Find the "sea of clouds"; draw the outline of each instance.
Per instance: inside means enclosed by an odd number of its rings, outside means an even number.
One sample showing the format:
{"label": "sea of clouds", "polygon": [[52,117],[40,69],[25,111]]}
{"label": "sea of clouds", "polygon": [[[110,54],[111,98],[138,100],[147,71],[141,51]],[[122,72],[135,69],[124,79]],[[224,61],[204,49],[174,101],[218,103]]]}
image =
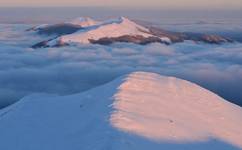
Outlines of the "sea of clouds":
{"label": "sea of clouds", "polygon": [[65,95],[84,91],[97,86],[108,82],[120,76],[133,71],[149,71],[158,73],[165,75],[174,76],[194,82],[218,94],[228,100],[242,106],[242,44],[236,43],[220,45],[213,45],[189,42],[175,44],[169,46],[156,43],[144,46],[131,44],[118,43],[110,46],[92,45],[81,45],[68,47],[56,48],[36,49],[28,48],[33,44],[46,38],[25,31],[30,25],[6,24],[0,25],[0,109],[17,101],[27,95],[35,93],[48,93],[52,94]]}

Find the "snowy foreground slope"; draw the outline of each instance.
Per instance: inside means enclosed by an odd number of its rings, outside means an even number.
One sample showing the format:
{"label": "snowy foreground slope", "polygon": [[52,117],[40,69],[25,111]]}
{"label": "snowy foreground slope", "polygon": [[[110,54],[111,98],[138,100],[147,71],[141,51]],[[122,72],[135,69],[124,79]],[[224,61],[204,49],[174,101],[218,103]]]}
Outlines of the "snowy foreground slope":
{"label": "snowy foreground slope", "polygon": [[155,150],[167,149],[172,150],[188,149],[192,150],[217,149],[221,150],[242,149],[242,110],[240,107],[230,103],[209,91],[189,82],[171,77],[166,77],[151,73],[143,72],[135,72],[117,79],[107,84],[83,93],[67,96],[62,96],[46,95],[42,94],[29,96],[24,98],[17,103],[5,109],[0,111],[0,149],[3,150],[106,150],[146,150],[150,149]]}

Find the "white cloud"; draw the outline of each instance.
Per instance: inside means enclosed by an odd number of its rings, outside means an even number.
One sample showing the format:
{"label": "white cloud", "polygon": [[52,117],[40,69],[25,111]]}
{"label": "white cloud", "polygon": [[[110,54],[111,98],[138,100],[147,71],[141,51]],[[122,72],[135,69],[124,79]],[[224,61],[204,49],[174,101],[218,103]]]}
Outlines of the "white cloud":
{"label": "white cloud", "polygon": [[154,44],[147,45],[144,49],[144,53],[149,55],[158,56],[171,56],[176,54],[174,50],[171,46],[168,46],[163,44],[157,43],[152,43]]}
{"label": "white cloud", "polygon": [[[189,42],[172,45],[168,46],[160,44],[154,44],[143,46],[132,44],[115,44],[110,46],[92,45],[80,45],[76,47],[68,47],[40,49],[35,50],[28,48],[33,42],[32,40],[24,41],[26,39],[32,39],[32,35],[21,34],[22,36],[11,39],[11,43],[5,42],[10,39],[4,36],[0,40],[0,107],[17,100],[28,94],[39,92],[51,93],[64,95],[83,91],[110,81],[119,76],[132,71],[151,71],[166,75],[170,75],[186,79],[197,83],[219,94],[229,100],[242,104],[242,95],[240,90],[242,89],[242,44],[215,45],[197,44]],[[9,34],[16,35],[17,29],[14,33],[8,32]]]}

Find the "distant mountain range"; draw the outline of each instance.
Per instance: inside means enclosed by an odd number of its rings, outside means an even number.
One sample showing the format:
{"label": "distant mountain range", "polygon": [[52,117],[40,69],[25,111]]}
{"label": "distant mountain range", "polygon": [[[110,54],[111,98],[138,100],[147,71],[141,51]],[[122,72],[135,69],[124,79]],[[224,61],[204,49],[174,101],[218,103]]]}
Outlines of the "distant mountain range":
{"label": "distant mountain range", "polygon": [[93,19],[86,17],[81,17],[68,22],[61,23],[57,24],[53,24],[49,25],[47,24],[36,26],[27,30],[28,31],[35,32],[39,34],[50,35],[55,35],[56,37],[42,41],[38,43],[33,45],[32,48],[58,47],[76,44],[95,44],[108,45],[117,42],[123,42],[139,44],[144,45],[155,42],[162,43],[167,45],[188,40],[196,42],[200,42],[212,44],[220,44],[224,43],[233,42],[232,39],[212,34],[205,34],[189,32],[184,33],[167,31],[151,25],[141,25],[124,17],[120,17],[115,19],[106,20],[102,22],[93,20]]}

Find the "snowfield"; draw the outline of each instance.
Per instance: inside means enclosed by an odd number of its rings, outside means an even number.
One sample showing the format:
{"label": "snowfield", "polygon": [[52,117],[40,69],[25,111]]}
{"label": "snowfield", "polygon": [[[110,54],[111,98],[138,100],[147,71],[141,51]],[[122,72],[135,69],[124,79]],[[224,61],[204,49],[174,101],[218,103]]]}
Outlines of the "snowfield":
{"label": "snowfield", "polygon": [[149,30],[133,22],[126,18],[122,17],[119,17],[121,18],[106,21],[100,25],[97,26],[93,29],[86,29],[91,31],[84,31],[86,32],[81,31],[70,35],[62,36],[61,39],[62,42],[67,43],[69,42],[86,44],[90,43],[89,39],[97,40],[104,37],[119,37],[123,35],[141,35],[144,37],[151,37],[154,35],[149,34]]}
{"label": "snowfield", "polygon": [[192,150],[217,149],[221,150],[242,149],[242,109],[207,90],[187,81],[171,77],[167,77],[152,73],[144,72],[136,72],[123,76],[109,83],[82,93],[68,96],[62,96],[39,94],[28,96],[16,103],[0,111],[0,150],[52,150],[56,149],[61,150],[135,150],[146,150],[150,149],[155,150],[167,149],[171,150],[188,149]]}
{"label": "snowfield", "polygon": [[[141,36],[145,38],[154,37],[155,37],[148,29],[140,25],[139,25],[125,17],[120,17],[116,19],[112,19],[102,22],[96,22],[93,20],[89,18],[83,19],[84,18],[79,19],[75,19],[75,20],[70,22],[70,23],[74,23],[76,25],[80,25],[85,28],[84,29],[72,34],[62,36],[49,42],[49,47],[54,46],[53,43],[58,43],[73,44],[71,43],[87,44],[91,43],[90,40],[98,40],[104,38],[116,38],[128,35],[129,36]],[[160,38],[163,42],[171,43],[170,39],[167,37],[158,37],[156,38]],[[78,20],[81,20],[79,24]]]}

